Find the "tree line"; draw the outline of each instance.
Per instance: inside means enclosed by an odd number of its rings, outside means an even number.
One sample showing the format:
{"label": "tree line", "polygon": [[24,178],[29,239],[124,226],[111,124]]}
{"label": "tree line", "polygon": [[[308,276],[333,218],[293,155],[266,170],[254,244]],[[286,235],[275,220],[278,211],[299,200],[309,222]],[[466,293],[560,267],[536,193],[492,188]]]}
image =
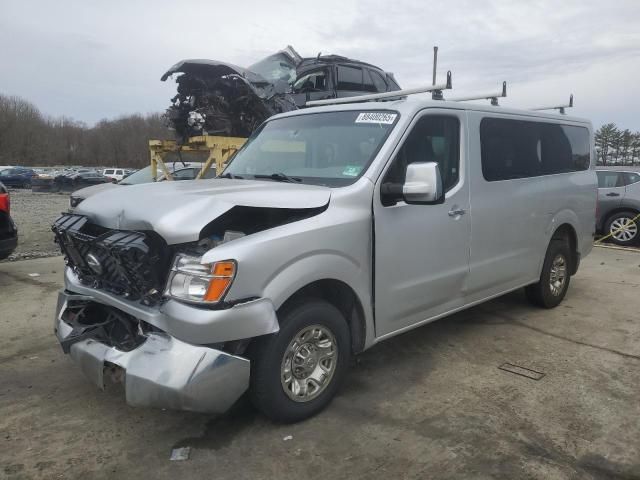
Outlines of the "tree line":
{"label": "tree line", "polygon": [[595,141],[598,165],[607,165],[630,166],[640,165],[640,132],[632,132],[628,129],[621,130],[613,123],[608,123],[601,126],[595,133]]}
{"label": "tree line", "polygon": [[144,115],[136,114],[124,116],[111,120],[102,120],[90,127],[83,123],[66,117],[55,118],[43,115],[35,105],[17,96],[0,95],[0,165],[48,166],[61,165],[134,167],[139,168],[149,164],[148,139],[172,139],[172,134],[168,129],[162,115],[158,113]]}
{"label": "tree line", "polygon": [[[111,120],[102,120],[92,127],[66,117],[56,118],[43,115],[35,105],[17,96],[0,95],[0,165],[50,166],[56,165],[109,166],[141,168],[149,163],[148,140],[173,138],[161,113],[144,115],[136,114],[124,116]],[[628,129],[621,130],[613,123],[607,123],[594,132],[598,165],[640,165],[640,132],[633,133]]]}

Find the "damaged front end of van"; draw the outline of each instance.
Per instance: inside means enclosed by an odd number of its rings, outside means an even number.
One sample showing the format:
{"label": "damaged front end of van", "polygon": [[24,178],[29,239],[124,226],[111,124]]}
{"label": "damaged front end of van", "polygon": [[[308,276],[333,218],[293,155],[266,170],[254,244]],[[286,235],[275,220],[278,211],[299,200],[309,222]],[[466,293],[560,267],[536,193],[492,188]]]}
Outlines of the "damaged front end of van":
{"label": "damaged front end of van", "polygon": [[[87,200],[72,214],[63,214],[52,227],[57,242],[65,257],[65,289],[60,292],[55,319],[55,332],[64,352],[71,356],[91,382],[103,389],[113,382],[124,383],[127,403],[137,406],[150,406],[210,413],[223,413],[248,389],[250,365],[244,354],[250,339],[279,330],[273,301],[255,295],[255,290],[244,289],[242,278],[251,267],[242,254],[226,255],[223,247],[250,241],[257,234],[284,225],[309,219],[323,212],[329,201],[328,188],[295,186],[287,191],[287,186],[266,182],[253,186],[250,194],[239,180],[213,180],[211,185],[189,188],[178,182],[165,185],[143,185],[124,194],[109,191]],[[149,201],[158,207],[153,214],[149,212]]]}

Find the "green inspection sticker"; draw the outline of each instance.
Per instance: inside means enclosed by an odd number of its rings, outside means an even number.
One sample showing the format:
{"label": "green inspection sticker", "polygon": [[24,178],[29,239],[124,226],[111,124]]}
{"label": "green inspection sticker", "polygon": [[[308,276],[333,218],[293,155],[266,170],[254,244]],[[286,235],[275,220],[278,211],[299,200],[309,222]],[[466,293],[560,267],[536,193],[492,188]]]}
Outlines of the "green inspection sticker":
{"label": "green inspection sticker", "polygon": [[347,165],[344,170],[343,169],[342,175],[347,176],[353,176],[351,177],[357,176],[360,172],[362,168],[361,166],[355,166]]}

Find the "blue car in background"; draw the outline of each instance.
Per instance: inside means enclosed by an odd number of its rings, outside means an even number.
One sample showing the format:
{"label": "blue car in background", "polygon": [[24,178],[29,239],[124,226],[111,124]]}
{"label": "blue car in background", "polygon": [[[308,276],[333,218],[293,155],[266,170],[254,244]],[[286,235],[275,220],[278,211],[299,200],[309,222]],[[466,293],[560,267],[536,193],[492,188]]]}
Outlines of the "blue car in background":
{"label": "blue car in background", "polygon": [[0,171],[0,181],[7,187],[27,188],[31,188],[32,178],[37,177],[37,173],[31,169],[19,167],[5,169]]}

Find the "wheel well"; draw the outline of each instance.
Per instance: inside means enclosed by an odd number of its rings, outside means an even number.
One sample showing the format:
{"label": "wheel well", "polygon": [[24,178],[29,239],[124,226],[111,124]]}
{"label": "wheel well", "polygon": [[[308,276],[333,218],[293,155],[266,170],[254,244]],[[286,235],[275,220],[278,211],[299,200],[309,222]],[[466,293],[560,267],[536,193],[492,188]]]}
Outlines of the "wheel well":
{"label": "wheel well", "polygon": [[577,235],[573,227],[569,224],[566,223],[559,226],[555,231],[551,239],[567,239],[569,243],[570,250],[572,254],[571,263],[571,275],[575,274],[577,270],[579,257],[577,249]]}
{"label": "wheel well", "polygon": [[333,279],[325,279],[316,281],[301,288],[285,301],[280,310],[293,303],[300,301],[306,297],[320,298],[330,303],[341,311],[344,317],[348,322],[351,335],[352,347],[353,353],[358,353],[363,350],[366,336],[366,327],[364,313],[361,303],[357,296],[350,286],[341,281]]}
{"label": "wheel well", "polygon": [[611,217],[617,214],[624,212],[629,212],[635,215],[640,214],[640,211],[634,208],[630,207],[618,207],[607,213],[607,214],[601,222],[600,229],[604,232],[607,223]]}

